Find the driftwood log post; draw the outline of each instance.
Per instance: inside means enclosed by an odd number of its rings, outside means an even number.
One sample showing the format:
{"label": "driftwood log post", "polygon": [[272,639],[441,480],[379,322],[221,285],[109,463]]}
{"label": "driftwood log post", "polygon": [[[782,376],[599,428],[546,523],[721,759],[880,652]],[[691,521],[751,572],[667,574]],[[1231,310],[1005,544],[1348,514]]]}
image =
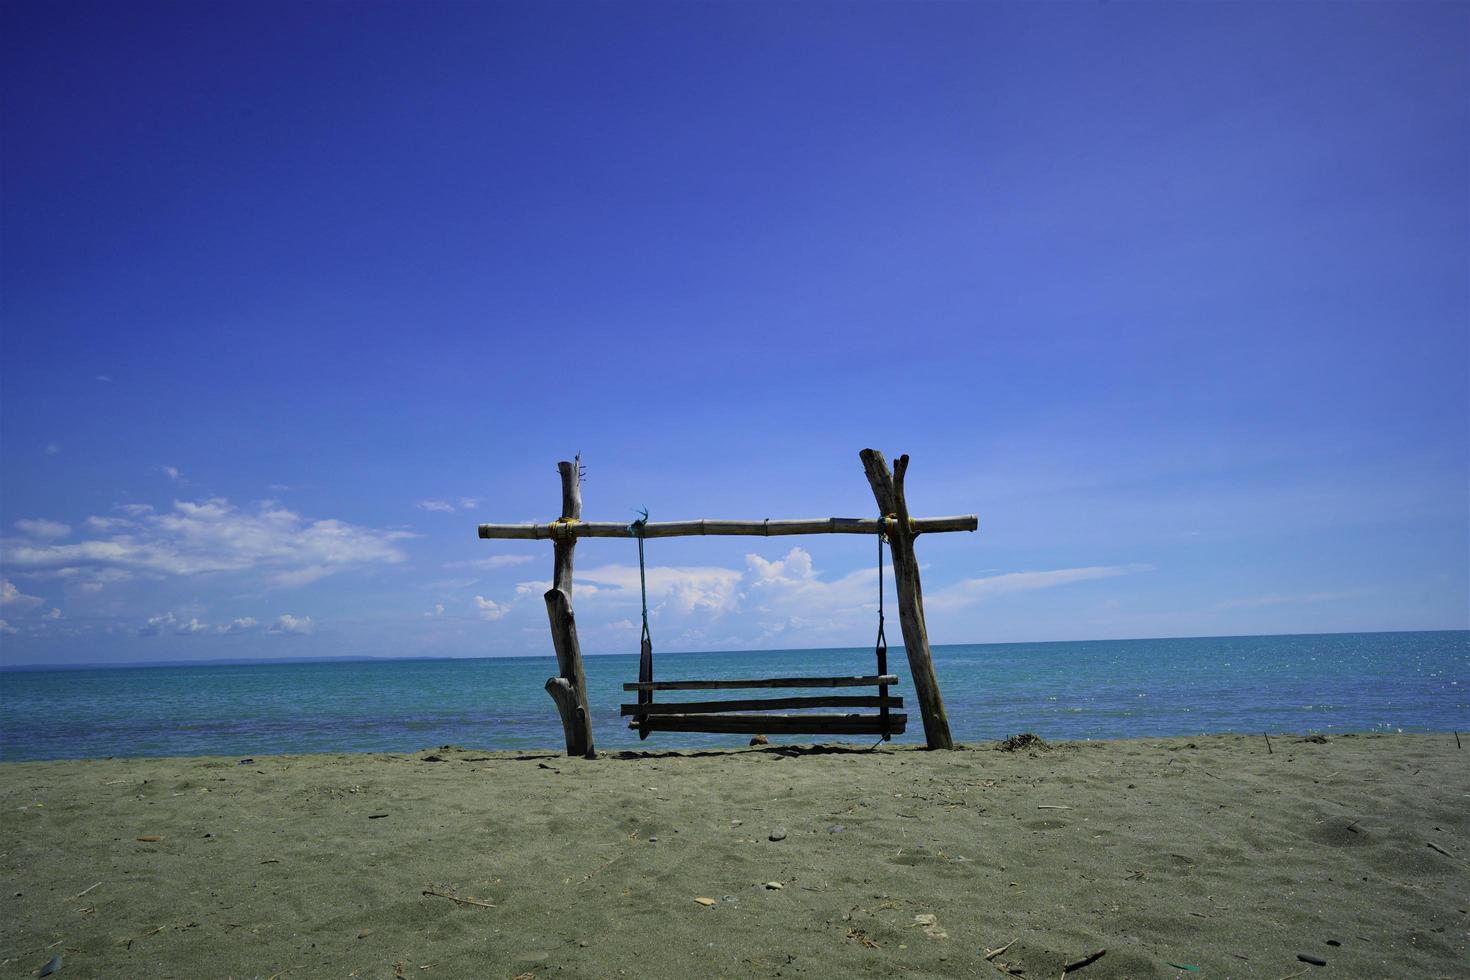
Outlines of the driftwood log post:
{"label": "driftwood log post", "polygon": [[580,459],[580,453],[574,460],[558,462],[562,488],[561,518],[553,525],[554,553],[554,585],[544,595],[560,675],[547,680],[546,689],[556,704],[562,718],[568,754],[596,758],[585,675],[572,607],[573,562],[576,536],[573,530],[581,518]]}
{"label": "driftwood log post", "polygon": [[890,544],[903,638],[915,693],[922,715],[927,746],[931,749],[953,749],[953,743],[927,637],[918,564],[914,552],[913,544],[917,531],[910,519],[904,494],[904,479],[908,463],[908,455],[897,458],[892,474],[883,455],[875,450],[863,449],[860,456],[881,514],[895,519],[888,523],[887,532]]}

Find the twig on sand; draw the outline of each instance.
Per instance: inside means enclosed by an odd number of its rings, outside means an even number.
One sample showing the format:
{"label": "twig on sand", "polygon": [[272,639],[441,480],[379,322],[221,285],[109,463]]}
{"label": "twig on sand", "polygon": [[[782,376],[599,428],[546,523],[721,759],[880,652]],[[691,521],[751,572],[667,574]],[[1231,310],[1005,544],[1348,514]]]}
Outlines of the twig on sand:
{"label": "twig on sand", "polygon": [[1063,980],[1068,973],[1081,969],[1101,958],[1106,953],[1106,949],[1100,949],[1081,958],[1064,965],[1062,975]]}
{"label": "twig on sand", "polygon": [[1304,969],[1280,979],[1282,980],[1292,980],[1305,974],[1309,971]]}
{"label": "twig on sand", "polygon": [[1063,805],[1038,805],[1036,809],[1045,810],[1070,810],[1074,807]]}
{"label": "twig on sand", "polygon": [[481,902],[476,900],[463,898],[434,890],[424,890],[421,895],[439,897],[447,899],[460,904],[488,908],[497,908],[494,904]]}
{"label": "twig on sand", "polygon": [[1274,754],[1272,749],[1268,733],[1263,733],[1263,736],[1265,739],[1268,750],[1268,754]]}
{"label": "twig on sand", "polygon": [[587,882],[609,866],[619,860],[625,855],[620,852],[590,872],[583,876],[581,884]]}
{"label": "twig on sand", "polygon": [[102,884],[100,880],[99,882],[95,883],[72,897],[73,900],[83,896]]}
{"label": "twig on sand", "polygon": [[166,926],[161,926],[154,929],[139,936],[120,940],[118,940],[118,944],[126,944],[129,949],[131,949],[132,944],[138,940],[152,936],[165,930]]}
{"label": "twig on sand", "polygon": [[1455,856],[1443,848],[1433,842],[1426,842],[1427,846],[1433,850],[1453,859]]}
{"label": "twig on sand", "polygon": [[997,956],[1009,949],[1018,940],[1014,939],[1002,946],[995,949],[987,949],[984,958],[987,960],[992,960]]}

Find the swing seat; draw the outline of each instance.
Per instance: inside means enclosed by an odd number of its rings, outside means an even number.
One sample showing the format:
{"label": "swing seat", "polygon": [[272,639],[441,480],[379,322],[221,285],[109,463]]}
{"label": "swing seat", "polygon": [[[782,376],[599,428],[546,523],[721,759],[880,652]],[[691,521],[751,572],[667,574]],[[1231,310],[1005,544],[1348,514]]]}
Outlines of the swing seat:
{"label": "swing seat", "polygon": [[[847,677],[795,677],[748,679],[715,679],[625,682],[624,691],[637,691],[650,697],[657,690],[713,690],[718,689],[880,687],[880,694],[861,696],[832,695],[656,703],[650,701],[620,705],[621,716],[636,716],[629,726],[643,734],[656,731],[749,734],[891,735],[905,732],[907,715],[885,710],[904,706],[901,698],[887,695],[886,688],[899,682],[894,674]],[[879,708],[879,713],[776,714],[752,713],[780,709],[809,709],[814,708]]]}

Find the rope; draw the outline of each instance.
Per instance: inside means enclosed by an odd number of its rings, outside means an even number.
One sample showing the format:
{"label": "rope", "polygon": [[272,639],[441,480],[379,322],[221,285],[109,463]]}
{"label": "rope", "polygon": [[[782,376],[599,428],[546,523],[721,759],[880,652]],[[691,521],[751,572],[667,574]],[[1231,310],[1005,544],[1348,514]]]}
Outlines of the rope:
{"label": "rope", "polygon": [[[884,601],[883,544],[886,536],[884,523],[880,517],[877,531],[878,549],[878,593],[879,597],[878,612],[878,630],[875,648],[878,675],[882,676],[887,674],[887,643],[884,626]],[[880,741],[887,741],[891,739],[888,720],[887,686],[880,684],[879,689],[881,699],[880,714],[882,725],[882,737]]]}
{"label": "rope", "polygon": [[647,602],[644,542],[644,533],[649,517],[647,509],[643,508],[638,511],[643,516],[628,525],[627,529],[630,535],[636,536],[638,540],[638,546],[642,615],[642,631],[640,643],[646,641],[651,643],[651,636],[649,628]]}

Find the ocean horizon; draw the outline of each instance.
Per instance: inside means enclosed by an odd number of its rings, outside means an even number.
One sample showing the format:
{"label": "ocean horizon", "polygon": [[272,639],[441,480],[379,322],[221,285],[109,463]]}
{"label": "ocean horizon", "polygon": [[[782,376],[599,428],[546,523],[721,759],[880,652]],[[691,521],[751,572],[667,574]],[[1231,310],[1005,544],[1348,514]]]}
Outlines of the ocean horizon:
{"label": "ocean horizon", "polygon": [[[932,650],[954,738],[961,742],[987,741],[1029,730],[1051,741],[1240,733],[1445,732],[1470,729],[1470,630],[1451,630],[941,645]],[[129,664],[61,667],[8,666],[0,683],[0,762],[86,758],[412,751],[449,743],[489,750],[562,750],[561,722],[542,685],[557,669],[549,655],[461,658],[370,658]],[[657,679],[873,673],[871,647],[727,652],[655,653]],[[734,747],[746,744],[748,736],[658,732],[642,743],[618,713],[622,682],[637,679],[637,655],[609,654],[585,657],[596,744],[600,750]],[[922,729],[901,647],[893,647],[888,658],[910,716],[908,731],[894,742],[922,744]],[[772,735],[772,743],[803,744],[816,738]]]}

